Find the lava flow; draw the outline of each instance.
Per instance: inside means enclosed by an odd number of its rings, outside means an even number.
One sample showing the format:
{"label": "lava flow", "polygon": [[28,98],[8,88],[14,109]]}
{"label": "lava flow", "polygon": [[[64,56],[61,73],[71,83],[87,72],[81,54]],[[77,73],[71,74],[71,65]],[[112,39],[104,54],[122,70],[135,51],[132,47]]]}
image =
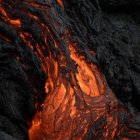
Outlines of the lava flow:
{"label": "lava flow", "polygon": [[[135,119],[136,113],[132,112],[130,113],[128,108],[124,107],[121,103],[119,103],[112,91],[108,86],[106,81],[97,64],[91,63],[87,59],[85,50],[93,53],[97,52],[93,50],[83,49],[83,52],[78,50],[81,49],[77,43],[72,41],[72,32],[68,27],[69,23],[65,22],[65,17],[68,18],[66,14],[63,10],[64,6],[60,0],[54,2],[48,1],[44,5],[37,2],[25,0],[22,4],[17,4],[21,1],[3,2],[3,4],[0,8],[3,24],[0,25],[7,29],[2,31],[6,33],[0,38],[10,43],[10,39],[12,44],[16,44],[19,48],[17,49],[21,55],[16,57],[16,59],[23,67],[29,78],[32,73],[28,71],[33,69],[29,69],[29,64],[33,65],[34,64],[30,62],[33,58],[34,62],[35,68],[40,64],[41,65],[40,69],[47,75],[46,81],[44,86],[46,96],[40,106],[37,99],[35,104],[37,111],[32,121],[32,125],[29,129],[29,134],[30,140],[107,140],[116,140],[120,138],[124,140],[131,138],[139,139],[140,138],[136,123],[134,126],[128,125]],[[39,97],[39,93],[37,90],[35,85],[30,84],[34,91]],[[31,81],[40,84],[39,80]],[[30,53],[24,56],[24,51]],[[8,27],[4,24],[10,25]],[[22,57],[26,59],[21,59]]]}
{"label": "lava flow", "polygon": [[[105,128],[103,135],[106,138],[114,138],[117,129],[115,130],[117,126],[117,113],[115,109],[117,105],[117,101],[113,94],[107,87],[104,80],[102,75],[96,65],[86,63],[83,56],[79,56],[74,48],[77,47],[70,44],[68,47],[69,49],[69,54],[68,59],[72,59],[68,63],[63,54],[59,55],[58,63],[52,56],[45,59],[46,63],[46,68],[48,69],[49,77],[46,83],[46,92],[47,96],[43,104],[42,111],[36,114],[33,120],[33,124],[29,132],[31,140],[45,140],[43,139],[52,140],[59,140],[64,139],[68,140],[73,139],[80,139],[84,138],[90,126],[97,121],[102,118],[104,121],[102,125],[100,129]],[[72,71],[68,70],[69,66],[68,65],[72,66]],[[98,132],[95,132],[95,136],[99,133],[99,129]],[[72,63],[73,65],[69,64]]]}

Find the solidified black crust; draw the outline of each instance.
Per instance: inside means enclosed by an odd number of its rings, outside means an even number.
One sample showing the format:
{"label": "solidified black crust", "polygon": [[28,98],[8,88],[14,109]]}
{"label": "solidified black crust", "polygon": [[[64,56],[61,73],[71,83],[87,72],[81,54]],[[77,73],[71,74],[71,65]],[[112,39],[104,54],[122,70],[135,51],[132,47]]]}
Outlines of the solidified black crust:
{"label": "solidified black crust", "polygon": [[126,102],[130,102],[138,109],[140,109],[139,100],[140,102],[140,86],[139,88],[140,82],[140,26],[139,22],[140,18],[139,19],[140,9],[139,11],[140,1],[120,0],[98,0],[92,1],[76,0],[78,1],[72,0],[63,0],[67,14],[71,17],[71,23],[75,37],[73,35],[73,40],[79,41],[79,43],[84,49],[88,48],[96,50],[97,52],[95,57],[92,54],[92,59],[97,58],[92,61],[97,62],[99,66],[102,70],[105,75],[110,86],[114,91],[119,100]]}
{"label": "solidified black crust", "polygon": [[[55,0],[36,0],[36,2],[43,6],[56,8],[59,13],[57,15],[51,11],[48,12],[48,18],[44,17],[44,12],[42,9],[31,6],[28,0],[23,1],[17,0],[5,0],[1,2],[1,6],[5,9],[9,16],[15,19],[21,18],[21,28],[15,28],[6,21],[4,20],[3,16],[0,16],[0,35],[6,38],[0,38],[0,131],[0,137],[6,140],[15,139],[10,137],[12,136],[20,140],[24,140],[28,139],[28,128],[27,121],[31,119],[34,113],[34,98],[40,103],[43,99],[45,95],[45,91],[44,87],[47,76],[41,67],[40,61],[36,53],[37,44],[45,46],[43,30],[40,25],[40,23],[46,24],[49,28],[54,38],[61,44],[60,35],[63,35],[64,29],[58,28],[53,25],[53,20],[58,20],[58,25],[62,20],[71,32],[71,41],[78,44],[78,49],[80,54],[84,54],[88,63],[96,63],[102,70],[110,86],[114,91],[119,100],[123,101],[125,103],[130,103],[138,109],[140,109],[139,103],[140,99],[140,49],[139,44],[140,46],[139,8],[140,2],[136,0],[134,1],[120,0],[88,0],[90,1],[82,0],[63,0],[64,4],[64,10],[57,4]],[[89,129],[85,139],[92,139],[95,135],[90,131],[97,129],[101,124],[105,125],[104,118],[102,118]],[[127,116],[125,124],[128,124],[128,128],[136,129],[140,130],[139,126],[140,114],[134,116],[130,125],[127,121]],[[34,52],[20,36],[19,32],[28,32],[32,37],[28,39],[34,44]],[[52,39],[48,34],[48,43],[53,54],[56,50],[53,43]],[[27,12],[39,17],[38,21],[28,15]],[[44,56],[50,52],[44,50]],[[134,135],[128,136],[126,133],[126,137],[137,137]],[[120,114],[120,118],[124,118],[124,114]],[[103,137],[99,134],[97,139]],[[92,53],[93,49],[97,54]],[[135,111],[131,106],[132,112]],[[115,139],[121,139],[121,137]]]}

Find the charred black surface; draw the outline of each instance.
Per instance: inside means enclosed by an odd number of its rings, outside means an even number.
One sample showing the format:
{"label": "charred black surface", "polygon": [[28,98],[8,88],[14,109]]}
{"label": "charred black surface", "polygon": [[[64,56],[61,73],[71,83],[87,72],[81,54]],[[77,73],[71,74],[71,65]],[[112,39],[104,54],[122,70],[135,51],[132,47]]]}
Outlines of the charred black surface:
{"label": "charred black surface", "polygon": [[[47,46],[44,40],[44,32],[41,23],[47,25],[53,36],[60,44],[64,45],[61,41],[61,36],[67,31],[54,24],[54,20],[57,21],[58,26],[63,21],[71,32],[71,41],[77,43],[78,47],[79,53],[86,55],[88,63],[95,63],[100,67],[105,75],[110,86],[115,91],[117,98],[125,103],[130,103],[138,109],[140,109],[139,105],[140,97],[140,39],[139,13],[140,14],[139,8],[140,2],[137,0],[133,1],[127,0],[97,0],[93,1],[91,0],[87,1],[83,0],[63,0],[64,6],[66,8],[62,9],[54,0],[35,0],[36,4],[42,5],[37,8],[30,4],[30,0],[21,1],[19,0],[5,0],[0,3],[3,8],[12,20],[20,19],[21,23],[21,27],[14,27],[9,21],[5,19],[4,15],[0,12],[0,90],[0,137],[6,140],[16,140],[14,139],[24,140],[28,139],[28,124],[34,113],[34,100],[40,104],[45,95],[45,91],[44,87],[47,76],[40,64],[40,58],[38,57],[37,48],[38,44],[46,47],[46,51],[42,46],[43,55],[45,56],[49,53],[47,49],[50,47],[51,53],[60,52],[54,46],[53,38],[48,34]],[[105,118],[103,117],[89,129],[85,137],[85,140],[95,137],[94,132],[98,131],[99,135],[99,138],[102,137],[100,127],[99,125],[105,126]],[[140,119],[139,114],[130,118],[126,117],[126,126],[127,124],[129,129],[140,130],[139,124]],[[135,139],[140,137],[135,134],[129,134],[124,132],[122,136],[115,139],[120,139],[124,136]],[[41,6],[48,8],[52,6],[57,9],[58,15],[52,9],[49,11],[42,10]],[[29,42],[25,42],[21,36],[23,32],[30,34],[28,37]],[[135,112],[134,108],[128,106],[132,112]],[[120,118],[124,118],[124,114],[119,114]],[[46,12],[48,16],[46,19],[44,15]],[[34,48],[30,48],[29,41]],[[131,118],[131,122],[127,122]],[[39,18],[37,21],[35,17]]]}
{"label": "charred black surface", "polygon": [[[140,33],[139,14],[140,12],[139,7],[140,1],[118,0],[104,0],[88,1],[80,0],[76,1],[72,0],[70,1],[64,0],[65,9],[67,13],[71,18],[71,23],[75,37],[73,37],[82,47],[83,45],[82,49],[87,49],[87,47],[92,50],[98,51],[95,58],[92,54],[92,59],[94,63],[98,63],[106,77],[108,82],[110,86],[115,92],[118,99],[124,102],[130,102],[139,110],[140,92],[140,87],[139,89],[140,81]],[[88,53],[86,58],[90,58],[90,53]]]}
{"label": "charred black surface", "polygon": [[[37,100],[40,102],[43,100],[45,91],[44,89],[45,75],[41,69],[39,61],[37,57],[29,47],[20,36],[18,28],[14,27],[4,20],[1,12],[0,21],[0,132],[0,140],[16,140],[14,139],[22,140],[28,140],[28,129],[31,119],[33,116],[35,111],[34,108],[35,101]],[[21,13],[19,14],[19,9],[16,8],[13,1],[6,1],[0,3],[4,8],[8,7],[7,8],[8,13],[16,19],[18,15],[23,18],[23,26],[24,24],[23,30],[25,30],[26,23],[24,23],[25,18],[28,23],[28,27],[30,23],[25,15]],[[7,6],[8,4],[14,7],[11,8]],[[38,40],[40,38],[37,36]],[[12,10],[15,8],[16,10]],[[30,31],[33,32],[33,30]],[[17,5],[18,7],[18,2]]]}

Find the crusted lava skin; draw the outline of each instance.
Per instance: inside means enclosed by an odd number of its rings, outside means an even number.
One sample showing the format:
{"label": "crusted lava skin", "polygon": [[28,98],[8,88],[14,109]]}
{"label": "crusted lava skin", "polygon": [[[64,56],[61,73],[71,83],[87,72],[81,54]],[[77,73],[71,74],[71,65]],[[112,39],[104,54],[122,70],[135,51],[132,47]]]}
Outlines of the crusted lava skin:
{"label": "crusted lava skin", "polygon": [[[77,0],[63,0],[63,2],[52,0],[0,0],[0,90],[0,136],[1,140],[29,140],[28,130],[31,126],[29,133],[31,140],[56,139],[82,139],[84,140],[101,139],[105,140],[129,138],[138,140],[140,137],[140,113],[132,107],[131,103],[139,110],[139,106],[140,92],[139,87],[140,79],[139,75],[140,69],[139,58],[140,33],[139,22],[139,1],[135,0],[133,3],[129,0],[97,0],[93,1]],[[99,95],[87,95],[83,89],[74,81],[79,82],[77,73],[82,71],[81,64],[85,66],[92,70],[98,89]],[[34,117],[33,121],[41,120],[41,125],[34,129],[34,125],[29,124],[35,112],[34,105],[38,116]],[[67,95],[61,104],[56,98],[58,91]],[[59,74],[58,74],[60,85],[57,85],[55,77],[57,64]],[[55,107],[49,110],[54,97],[58,113],[56,112]],[[65,113],[61,112],[61,107],[63,104],[67,107]],[[65,93],[61,92],[61,89],[68,91],[73,88],[74,93],[70,92]],[[117,97],[117,99],[107,85],[107,81]],[[52,82],[54,86],[54,92],[50,92]],[[50,85],[46,82],[49,78],[52,80]],[[70,107],[74,107],[74,111],[69,112]],[[77,50],[73,54],[71,48]],[[58,116],[55,121],[55,112]],[[69,98],[70,105],[66,102]],[[88,125],[83,124],[85,120]],[[105,78],[100,70],[101,69],[105,76]],[[124,103],[119,103],[120,99]],[[54,122],[56,128],[53,128]],[[43,112],[41,116],[39,112]],[[76,59],[74,55],[78,56]],[[78,61],[80,57],[81,62]],[[62,117],[61,121],[58,120]],[[73,103],[73,99],[76,101]]]}

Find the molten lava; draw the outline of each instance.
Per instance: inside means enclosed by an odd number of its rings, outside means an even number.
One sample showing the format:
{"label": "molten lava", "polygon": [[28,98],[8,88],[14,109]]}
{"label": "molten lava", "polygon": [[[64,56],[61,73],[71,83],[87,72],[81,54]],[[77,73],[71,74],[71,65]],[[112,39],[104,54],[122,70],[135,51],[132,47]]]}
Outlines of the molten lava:
{"label": "molten lava", "polygon": [[[42,69],[48,77],[46,78],[45,88],[46,96],[39,110],[37,100],[36,102],[37,112],[32,121],[32,125],[29,131],[30,140],[86,140],[91,139],[112,140],[117,139],[117,136],[121,136],[124,140],[128,138],[123,133],[127,131],[128,133],[136,135],[140,133],[132,129],[128,128],[125,122],[125,115],[132,119],[134,114],[127,115],[128,109],[118,103],[118,101],[108,86],[106,81],[98,66],[87,61],[86,55],[80,53],[79,50],[78,44],[71,41],[72,32],[67,27],[56,9],[50,4],[43,6],[36,2],[32,2],[24,1],[22,6],[17,5],[13,2],[17,7],[22,9],[21,16],[19,13],[15,17],[14,11],[16,14],[16,9],[8,15],[5,9],[1,5],[0,10],[2,18],[12,29],[18,31],[17,35],[20,39],[12,41],[19,42],[23,42],[28,46],[27,50],[34,53],[36,57],[32,58],[34,59],[38,58]],[[58,4],[65,8],[61,0],[57,0]],[[96,50],[89,50],[89,52],[95,54]],[[8,39],[0,36],[4,40],[8,41]],[[11,7],[9,6],[7,10],[10,11]],[[21,51],[25,46],[23,44]],[[17,56],[18,62],[20,60]]]}
{"label": "molten lava", "polygon": [[[102,118],[104,118],[99,127],[100,128],[95,129],[95,135],[93,138],[101,132],[99,131],[103,131],[103,137],[106,139],[114,139],[116,133],[122,133],[117,131],[118,123],[118,112],[125,111],[127,110],[121,107],[118,107],[118,103],[113,93],[108,87],[104,78],[100,71],[96,65],[87,63],[84,56],[80,56],[75,49],[76,45],[69,43],[66,45],[69,50],[69,63],[65,57],[62,51],[59,55],[57,60],[55,55],[50,54],[50,57],[45,58],[46,70],[49,76],[48,80],[46,82],[46,88],[45,86],[47,96],[42,106],[42,110],[38,112],[34,117],[32,126],[29,131],[30,139],[33,140],[60,140],[64,139],[68,140],[75,139],[75,140],[86,139],[87,132],[91,125],[95,123]],[[73,69],[68,70],[69,66]],[[55,47],[59,49],[59,46]]]}
{"label": "molten lava", "polygon": [[[73,49],[77,47],[70,44],[68,47],[70,52],[69,57],[72,61],[74,67],[72,72],[67,72],[61,71],[61,66],[65,71],[68,67],[66,61],[60,54],[59,62],[55,61],[55,58],[49,57],[51,58],[46,58],[46,68],[48,68],[49,75],[49,79],[46,83],[46,92],[47,96],[43,104],[42,111],[36,114],[33,120],[33,124],[29,132],[31,140],[41,140],[45,139],[49,140],[74,139],[82,139],[87,132],[91,124],[95,122],[104,115],[108,115],[108,120],[106,125],[111,125],[112,121],[116,120],[116,122],[114,122],[114,126],[110,126],[114,128],[117,126],[117,122],[116,117],[111,113],[113,109],[117,104],[116,99],[111,91],[107,87],[104,80],[102,75],[96,65],[86,63],[86,62],[82,57],[78,55],[75,49]],[[112,138],[114,137],[115,131],[110,129],[110,128],[106,128],[104,133],[104,137],[110,138],[110,133],[107,133],[112,131]],[[107,109],[110,108],[110,110]]]}

